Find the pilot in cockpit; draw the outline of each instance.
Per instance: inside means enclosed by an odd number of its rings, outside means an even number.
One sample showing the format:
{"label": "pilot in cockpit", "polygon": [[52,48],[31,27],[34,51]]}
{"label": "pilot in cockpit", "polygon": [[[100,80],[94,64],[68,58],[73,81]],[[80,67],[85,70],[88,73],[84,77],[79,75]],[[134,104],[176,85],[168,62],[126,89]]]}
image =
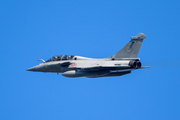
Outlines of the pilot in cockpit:
{"label": "pilot in cockpit", "polygon": [[61,57],[59,56],[58,55],[57,61],[61,61]]}
{"label": "pilot in cockpit", "polygon": [[55,58],[54,61],[57,61],[57,56],[53,57]]}
{"label": "pilot in cockpit", "polygon": [[68,60],[72,59],[71,58],[70,54],[68,57]]}

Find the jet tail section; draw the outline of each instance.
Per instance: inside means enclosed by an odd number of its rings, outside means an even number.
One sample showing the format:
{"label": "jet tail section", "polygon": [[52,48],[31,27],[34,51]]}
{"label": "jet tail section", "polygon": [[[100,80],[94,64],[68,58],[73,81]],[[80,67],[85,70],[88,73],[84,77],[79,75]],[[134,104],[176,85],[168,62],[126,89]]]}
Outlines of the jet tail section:
{"label": "jet tail section", "polygon": [[117,58],[136,58],[138,54],[142,43],[144,38],[146,38],[146,35],[142,33],[140,33],[136,36],[131,37],[131,41],[125,45],[122,49],[117,52],[117,53],[110,57],[108,57],[113,59]]}

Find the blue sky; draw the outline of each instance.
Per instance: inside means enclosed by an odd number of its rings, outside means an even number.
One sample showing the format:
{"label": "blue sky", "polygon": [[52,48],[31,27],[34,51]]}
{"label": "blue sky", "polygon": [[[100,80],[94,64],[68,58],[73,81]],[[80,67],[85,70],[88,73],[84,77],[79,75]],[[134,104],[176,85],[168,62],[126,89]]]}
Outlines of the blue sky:
{"label": "blue sky", "polygon": [[[0,119],[5,120],[37,120],[41,119],[46,120],[52,119],[73,120],[140,120],[157,120],[161,119],[166,120],[180,120],[180,76],[179,72],[180,62],[179,51],[180,17],[179,0],[153,0],[149,1],[131,0],[122,1],[92,0],[83,1],[79,0],[75,1],[71,0],[64,1],[32,0],[13,0],[0,0],[0,54],[1,58],[0,81]],[[26,69],[39,64],[37,60],[41,58],[46,60],[55,55],[69,54],[95,58],[104,58],[113,55],[127,43],[129,42],[131,36],[136,36],[139,32],[144,32],[147,36],[143,43],[138,56],[141,60],[144,66],[150,66],[152,68],[135,71],[128,75],[120,77],[96,78],[97,79],[83,78],[66,78],[60,75],[49,73],[41,73],[27,72]]]}

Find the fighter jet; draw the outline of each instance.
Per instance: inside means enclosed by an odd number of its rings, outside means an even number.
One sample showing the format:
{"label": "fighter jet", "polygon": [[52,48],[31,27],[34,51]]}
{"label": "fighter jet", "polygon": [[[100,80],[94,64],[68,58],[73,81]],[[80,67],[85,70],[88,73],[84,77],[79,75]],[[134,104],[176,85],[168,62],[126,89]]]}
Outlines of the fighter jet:
{"label": "fighter jet", "polygon": [[130,38],[132,39],[121,49],[115,54],[109,57],[101,59],[96,59],[73,55],[59,55],[51,57],[49,60],[45,61],[41,59],[38,60],[44,62],[40,64],[31,68],[27,69],[27,71],[39,72],[43,72],[47,73],[49,72],[54,73],[58,73],[56,74],[62,73],[63,76],[72,78],[81,77],[93,78],[104,77],[120,76],[125,75],[131,73],[131,71],[140,69],[145,68],[149,68],[149,66],[145,67],[142,67],[142,65],[140,61],[140,58],[137,58],[138,53],[144,38],[146,38],[146,34],[140,33],[136,36]]}

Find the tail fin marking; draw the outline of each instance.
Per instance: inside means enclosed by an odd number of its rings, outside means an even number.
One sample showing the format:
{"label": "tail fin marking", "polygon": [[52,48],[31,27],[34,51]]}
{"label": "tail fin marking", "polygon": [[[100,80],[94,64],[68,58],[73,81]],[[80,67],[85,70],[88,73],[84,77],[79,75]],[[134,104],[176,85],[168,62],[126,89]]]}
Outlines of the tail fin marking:
{"label": "tail fin marking", "polygon": [[146,35],[142,33],[139,33],[137,36],[131,37],[131,41],[128,43],[120,50],[115,54],[109,58],[136,58],[138,54],[142,43],[144,38],[146,38]]}

